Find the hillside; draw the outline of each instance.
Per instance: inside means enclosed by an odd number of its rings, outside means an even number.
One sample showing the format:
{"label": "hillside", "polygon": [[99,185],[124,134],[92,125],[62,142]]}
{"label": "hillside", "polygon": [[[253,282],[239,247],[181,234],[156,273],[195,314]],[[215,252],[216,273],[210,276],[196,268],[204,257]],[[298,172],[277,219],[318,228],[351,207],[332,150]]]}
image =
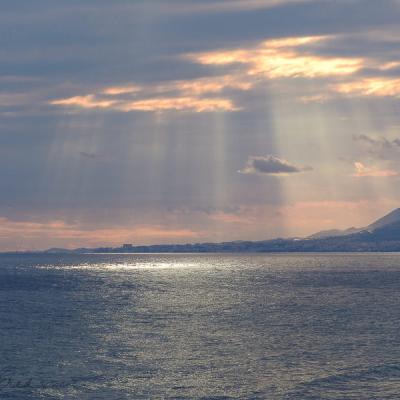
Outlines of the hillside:
{"label": "hillside", "polygon": [[400,252],[400,209],[396,209],[364,228],[350,228],[346,230],[336,230],[320,232],[307,238],[299,239],[278,239],[259,241],[239,241],[216,243],[174,244],[169,245],[125,246],[114,248],[79,249],[73,250],[49,249],[49,253],[61,252],[72,253],[132,253],[180,253],[231,252]]}

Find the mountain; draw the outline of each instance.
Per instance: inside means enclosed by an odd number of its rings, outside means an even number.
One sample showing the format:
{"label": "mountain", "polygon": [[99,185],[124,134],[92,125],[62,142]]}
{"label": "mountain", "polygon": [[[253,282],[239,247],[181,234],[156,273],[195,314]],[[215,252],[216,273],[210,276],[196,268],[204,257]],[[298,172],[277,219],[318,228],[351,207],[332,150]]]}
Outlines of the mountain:
{"label": "mountain", "polygon": [[309,236],[308,239],[320,239],[324,238],[333,237],[344,236],[352,234],[357,233],[363,230],[358,228],[353,227],[345,230],[340,230],[336,229],[321,231]]}
{"label": "mountain", "polygon": [[381,240],[391,240],[391,241],[400,239],[400,221],[396,221],[396,222],[389,223],[383,226],[380,226],[372,231],[371,235],[374,239]]}
{"label": "mountain", "polygon": [[397,222],[400,222],[400,208],[398,208],[383,217],[372,223],[366,227],[360,228],[356,228],[352,227],[344,230],[339,230],[337,229],[321,231],[309,236],[308,239],[320,239],[334,237],[346,236],[366,231],[372,233],[379,228],[383,228]]}
{"label": "mountain", "polygon": [[333,230],[320,232],[305,238],[278,239],[259,241],[237,241],[218,243],[205,243],[183,244],[136,246],[126,245],[115,248],[104,248],[88,249],[84,248],[72,250],[58,249],[49,249],[47,253],[73,253],[77,254],[92,253],[189,253],[244,252],[361,252],[400,252],[400,207],[364,228],[351,228],[344,230]]}
{"label": "mountain", "polygon": [[400,208],[398,208],[381,218],[376,221],[365,228],[364,229],[369,231],[372,232],[376,230],[376,229],[383,228],[383,227],[388,226],[394,223],[400,222]]}

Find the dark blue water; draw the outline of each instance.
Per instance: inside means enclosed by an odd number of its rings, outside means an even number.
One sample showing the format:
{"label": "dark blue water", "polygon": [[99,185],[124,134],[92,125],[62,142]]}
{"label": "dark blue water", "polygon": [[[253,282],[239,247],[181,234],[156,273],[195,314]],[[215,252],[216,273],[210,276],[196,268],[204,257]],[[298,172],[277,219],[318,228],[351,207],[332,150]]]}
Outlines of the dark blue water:
{"label": "dark blue water", "polygon": [[295,255],[150,255],[0,256],[0,400],[73,399],[80,400],[173,399],[400,399],[400,254]]}

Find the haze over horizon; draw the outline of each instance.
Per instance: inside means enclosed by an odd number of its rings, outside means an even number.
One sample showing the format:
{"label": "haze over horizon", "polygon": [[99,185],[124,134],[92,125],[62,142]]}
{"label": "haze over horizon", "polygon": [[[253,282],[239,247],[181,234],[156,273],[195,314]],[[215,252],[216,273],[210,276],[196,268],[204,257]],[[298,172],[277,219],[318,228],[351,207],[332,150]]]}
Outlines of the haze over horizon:
{"label": "haze over horizon", "polygon": [[366,226],[399,206],[400,148],[400,1],[349,0],[203,0],[91,1],[87,0],[35,1],[3,0],[0,18],[1,67],[0,118],[0,251],[13,250],[110,246],[126,243],[143,244],[268,239],[278,237],[305,236],[324,230]]}

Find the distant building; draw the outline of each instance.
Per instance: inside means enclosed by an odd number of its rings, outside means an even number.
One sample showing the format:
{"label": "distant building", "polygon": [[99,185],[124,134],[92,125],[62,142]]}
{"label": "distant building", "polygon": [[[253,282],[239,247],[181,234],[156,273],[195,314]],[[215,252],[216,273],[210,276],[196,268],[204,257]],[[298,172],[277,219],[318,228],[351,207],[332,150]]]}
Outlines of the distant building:
{"label": "distant building", "polygon": [[131,244],[123,244],[122,248],[125,250],[130,249],[134,248],[133,247],[133,245]]}

